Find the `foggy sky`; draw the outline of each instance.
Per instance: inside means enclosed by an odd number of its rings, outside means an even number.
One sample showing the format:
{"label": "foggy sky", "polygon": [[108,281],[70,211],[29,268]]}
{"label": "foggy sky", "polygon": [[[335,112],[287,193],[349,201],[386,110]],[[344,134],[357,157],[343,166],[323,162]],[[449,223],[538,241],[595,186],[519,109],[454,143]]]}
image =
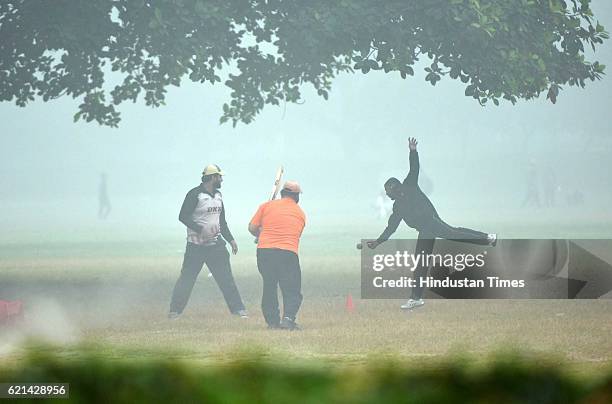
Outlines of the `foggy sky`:
{"label": "foggy sky", "polygon": [[[258,205],[267,198],[277,165],[284,164],[287,178],[300,181],[304,190],[302,201],[312,232],[331,223],[369,221],[374,215],[372,207],[386,177],[407,175],[407,137],[417,137],[423,173],[433,184],[431,198],[443,218],[458,226],[464,220],[505,221],[498,215],[513,214],[527,222],[539,219],[540,211],[521,208],[529,162],[533,162],[540,173],[554,169],[558,188],[558,215],[568,221],[583,221],[586,213],[594,222],[611,221],[612,185],[609,175],[612,170],[612,124],[609,116],[612,105],[612,45],[609,39],[590,58],[609,66],[603,80],[587,84],[586,89],[564,88],[555,106],[544,99],[482,107],[473,99],[464,96],[464,84],[446,77],[434,87],[424,81],[425,58],[415,67],[416,76],[402,81],[398,74],[370,73],[339,76],[334,82],[328,102],[307,87],[303,87],[303,105],[267,106],[251,125],[218,125],[222,104],[229,99],[229,90],[222,85],[200,85],[184,80],[181,87],[169,90],[165,107],[151,109],[142,102],[118,106],[123,116],[118,130],[71,120],[79,102],[65,97],[49,103],[35,102],[22,109],[10,103],[0,103],[1,134],[0,139],[0,241],[35,239],[39,234],[88,234],[89,229],[100,225],[131,237],[149,230],[182,236],[177,217],[185,192],[199,183],[202,167],[213,162],[226,172],[223,190],[229,223],[235,233],[246,233],[246,224]],[[113,211],[103,224],[96,218],[99,175],[106,172]],[[607,30],[612,31],[612,7],[604,1],[595,1],[592,9]],[[585,193],[585,207],[566,207],[565,195],[576,190]]]}

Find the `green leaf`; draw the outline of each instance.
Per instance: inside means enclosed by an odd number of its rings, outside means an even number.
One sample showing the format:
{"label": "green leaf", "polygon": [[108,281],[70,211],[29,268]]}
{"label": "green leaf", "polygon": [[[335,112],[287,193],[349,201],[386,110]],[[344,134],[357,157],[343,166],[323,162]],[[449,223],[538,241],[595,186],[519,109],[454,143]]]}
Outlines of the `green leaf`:
{"label": "green leaf", "polygon": [[197,0],[195,4],[195,11],[198,15],[203,16],[207,15],[206,14],[206,6],[204,1],[200,0]]}
{"label": "green leaf", "polygon": [[[197,83],[223,81],[231,93],[223,110],[224,122],[249,123],[268,105],[277,105],[280,99],[297,103],[301,86],[313,85],[324,99],[337,76],[342,72],[399,71],[401,77],[414,76],[414,65],[423,54],[449,69],[450,78],[462,80],[467,94],[480,102],[502,98],[515,103],[520,99],[534,99],[544,90],[550,92],[550,99],[557,99],[557,88],[545,88],[547,83],[582,87],[603,75],[604,67],[583,51],[586,45],[599,49],[609,36],[604,27],[593,17],[588,0],[518,0],[516,8],[501,0],[442,0],[429,7],[425,1],[376,2],[376,13],[369,2],[342,0],[338,2],[318,2],[308,7],[297,7],[295,1],[231,2],[204,0],[134,1],[38,2],[36,7],[16,7],[7,18],[5,7],[0,6],[1,31],[12,33],[8,65],[0,82],[0,94],[4,100],[23,106],[37,97],[47,102],[62,93],[77,98],[83,105],[75,115],[78,120],[92,120],[108,126],[116,125],[120,117],[112,107],[143,94],[147,105],[162,106],[168,86],[181,86],[184,76]],[[120,80],[130,76],[129,85],[107,92],[104,88],[109,70]],[[33,14],[51,16],[59,29],[42,30]],[[426,72],[426,80],[435,86],[443,74],[433,62]],[[108,18],[109,5],[118,11],[121,24]],[[44,55],[57,52],[57,63]],[[376,60],[369,60],[371,49],[376,49]],[[108,103],[102,100],[105,93],[112,97]]]}

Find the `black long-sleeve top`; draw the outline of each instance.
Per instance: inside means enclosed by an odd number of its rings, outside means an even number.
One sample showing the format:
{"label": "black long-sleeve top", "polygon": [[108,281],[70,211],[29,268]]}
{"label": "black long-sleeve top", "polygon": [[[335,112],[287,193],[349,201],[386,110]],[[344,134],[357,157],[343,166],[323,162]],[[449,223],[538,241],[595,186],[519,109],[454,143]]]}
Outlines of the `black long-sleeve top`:
{"label": "black long-sleeve top", "polygon": [[216,216],[218,216],[218,223],[221,235],[226,241],[231,242],[234,238],[230,231],[225,218],[225,209],[222,201],[222,197],[220,191],[214,191],[213,194],[207,192],[204,188],[202,184],[190,190],[186,195],[179,214],[179,221],[185,225],[188,229],[188,240],[197,243],[198,237],[202,232],[204,223],[209,224],[216,224]]}
{"label": "black long-sleeve top", "polygon": [[377,240],[379,242],[385,242],[397,229],[402,220],[410,227],[420,230],[427,226],[434,217],[439,218],[437,211],[430,200],[422,191],[418,185],[419,165],[419,161],[418,152],[411,150],[409,154],[410,170],[407,176],[404,180],[401,186],[400,194],[396,199],[393,205],[393,210],[388,222],[387,226]]}

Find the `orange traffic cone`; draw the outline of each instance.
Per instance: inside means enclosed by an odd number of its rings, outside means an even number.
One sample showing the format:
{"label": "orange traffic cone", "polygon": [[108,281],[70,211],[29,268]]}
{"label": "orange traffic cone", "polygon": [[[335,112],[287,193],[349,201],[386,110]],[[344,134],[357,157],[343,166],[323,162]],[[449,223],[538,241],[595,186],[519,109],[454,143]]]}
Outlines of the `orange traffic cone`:
{"label": "orange traffic cone", "polygon": [[350,313],[351,312],[353,312],[355,308],[352,296],[350,293],[347,296],[345,306],[346,311]]}

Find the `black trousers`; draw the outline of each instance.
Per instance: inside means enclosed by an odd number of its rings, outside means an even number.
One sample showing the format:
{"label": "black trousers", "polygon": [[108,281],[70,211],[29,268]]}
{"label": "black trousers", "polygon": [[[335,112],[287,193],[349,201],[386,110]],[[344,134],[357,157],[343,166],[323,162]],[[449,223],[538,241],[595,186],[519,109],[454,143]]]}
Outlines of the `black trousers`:
{"label": "black trousers", "polygon": [[[415,250],[415,254],[432,254],[436,237],[454,241],[482,245],[489,245],[488,235],[482,232],[466,228],[450,226],[438,217],[434,217],[428,224],[419,229],[419,233]],[[411,298],[417,300],[422,298],[423,289],[420,285],[420,279],[427,277],[429,267],[421,264],[415,270],[414,277],[417,281],[416,285],[411,292]]]}
{"label": "black trousers", "polygon": [[205,262],[224,297],[228,307],[231,313],[236,313],[240,310],[244,310],[244,306],[237,288],[232,274],[228,251],[224,244],[218,244],[211,246],[202,246],[191,243],[187,243],[181,273],[175,285],[172,296],[170,307],[171,312],[182,313],[188,301],[197,277]]}
{"label": "black trousers", "polygon": [[294,321],[303,299],[301,292],[301,272],[298,255],[292,251],[277,249],[261,248],[257,250],[257,261],[258,269],[263,279],[262,311],[266,322],[269,326],[278,326],[280,322],[279,304],[277,291],[280,285],[283,301],[283,317],[288,317]]}

